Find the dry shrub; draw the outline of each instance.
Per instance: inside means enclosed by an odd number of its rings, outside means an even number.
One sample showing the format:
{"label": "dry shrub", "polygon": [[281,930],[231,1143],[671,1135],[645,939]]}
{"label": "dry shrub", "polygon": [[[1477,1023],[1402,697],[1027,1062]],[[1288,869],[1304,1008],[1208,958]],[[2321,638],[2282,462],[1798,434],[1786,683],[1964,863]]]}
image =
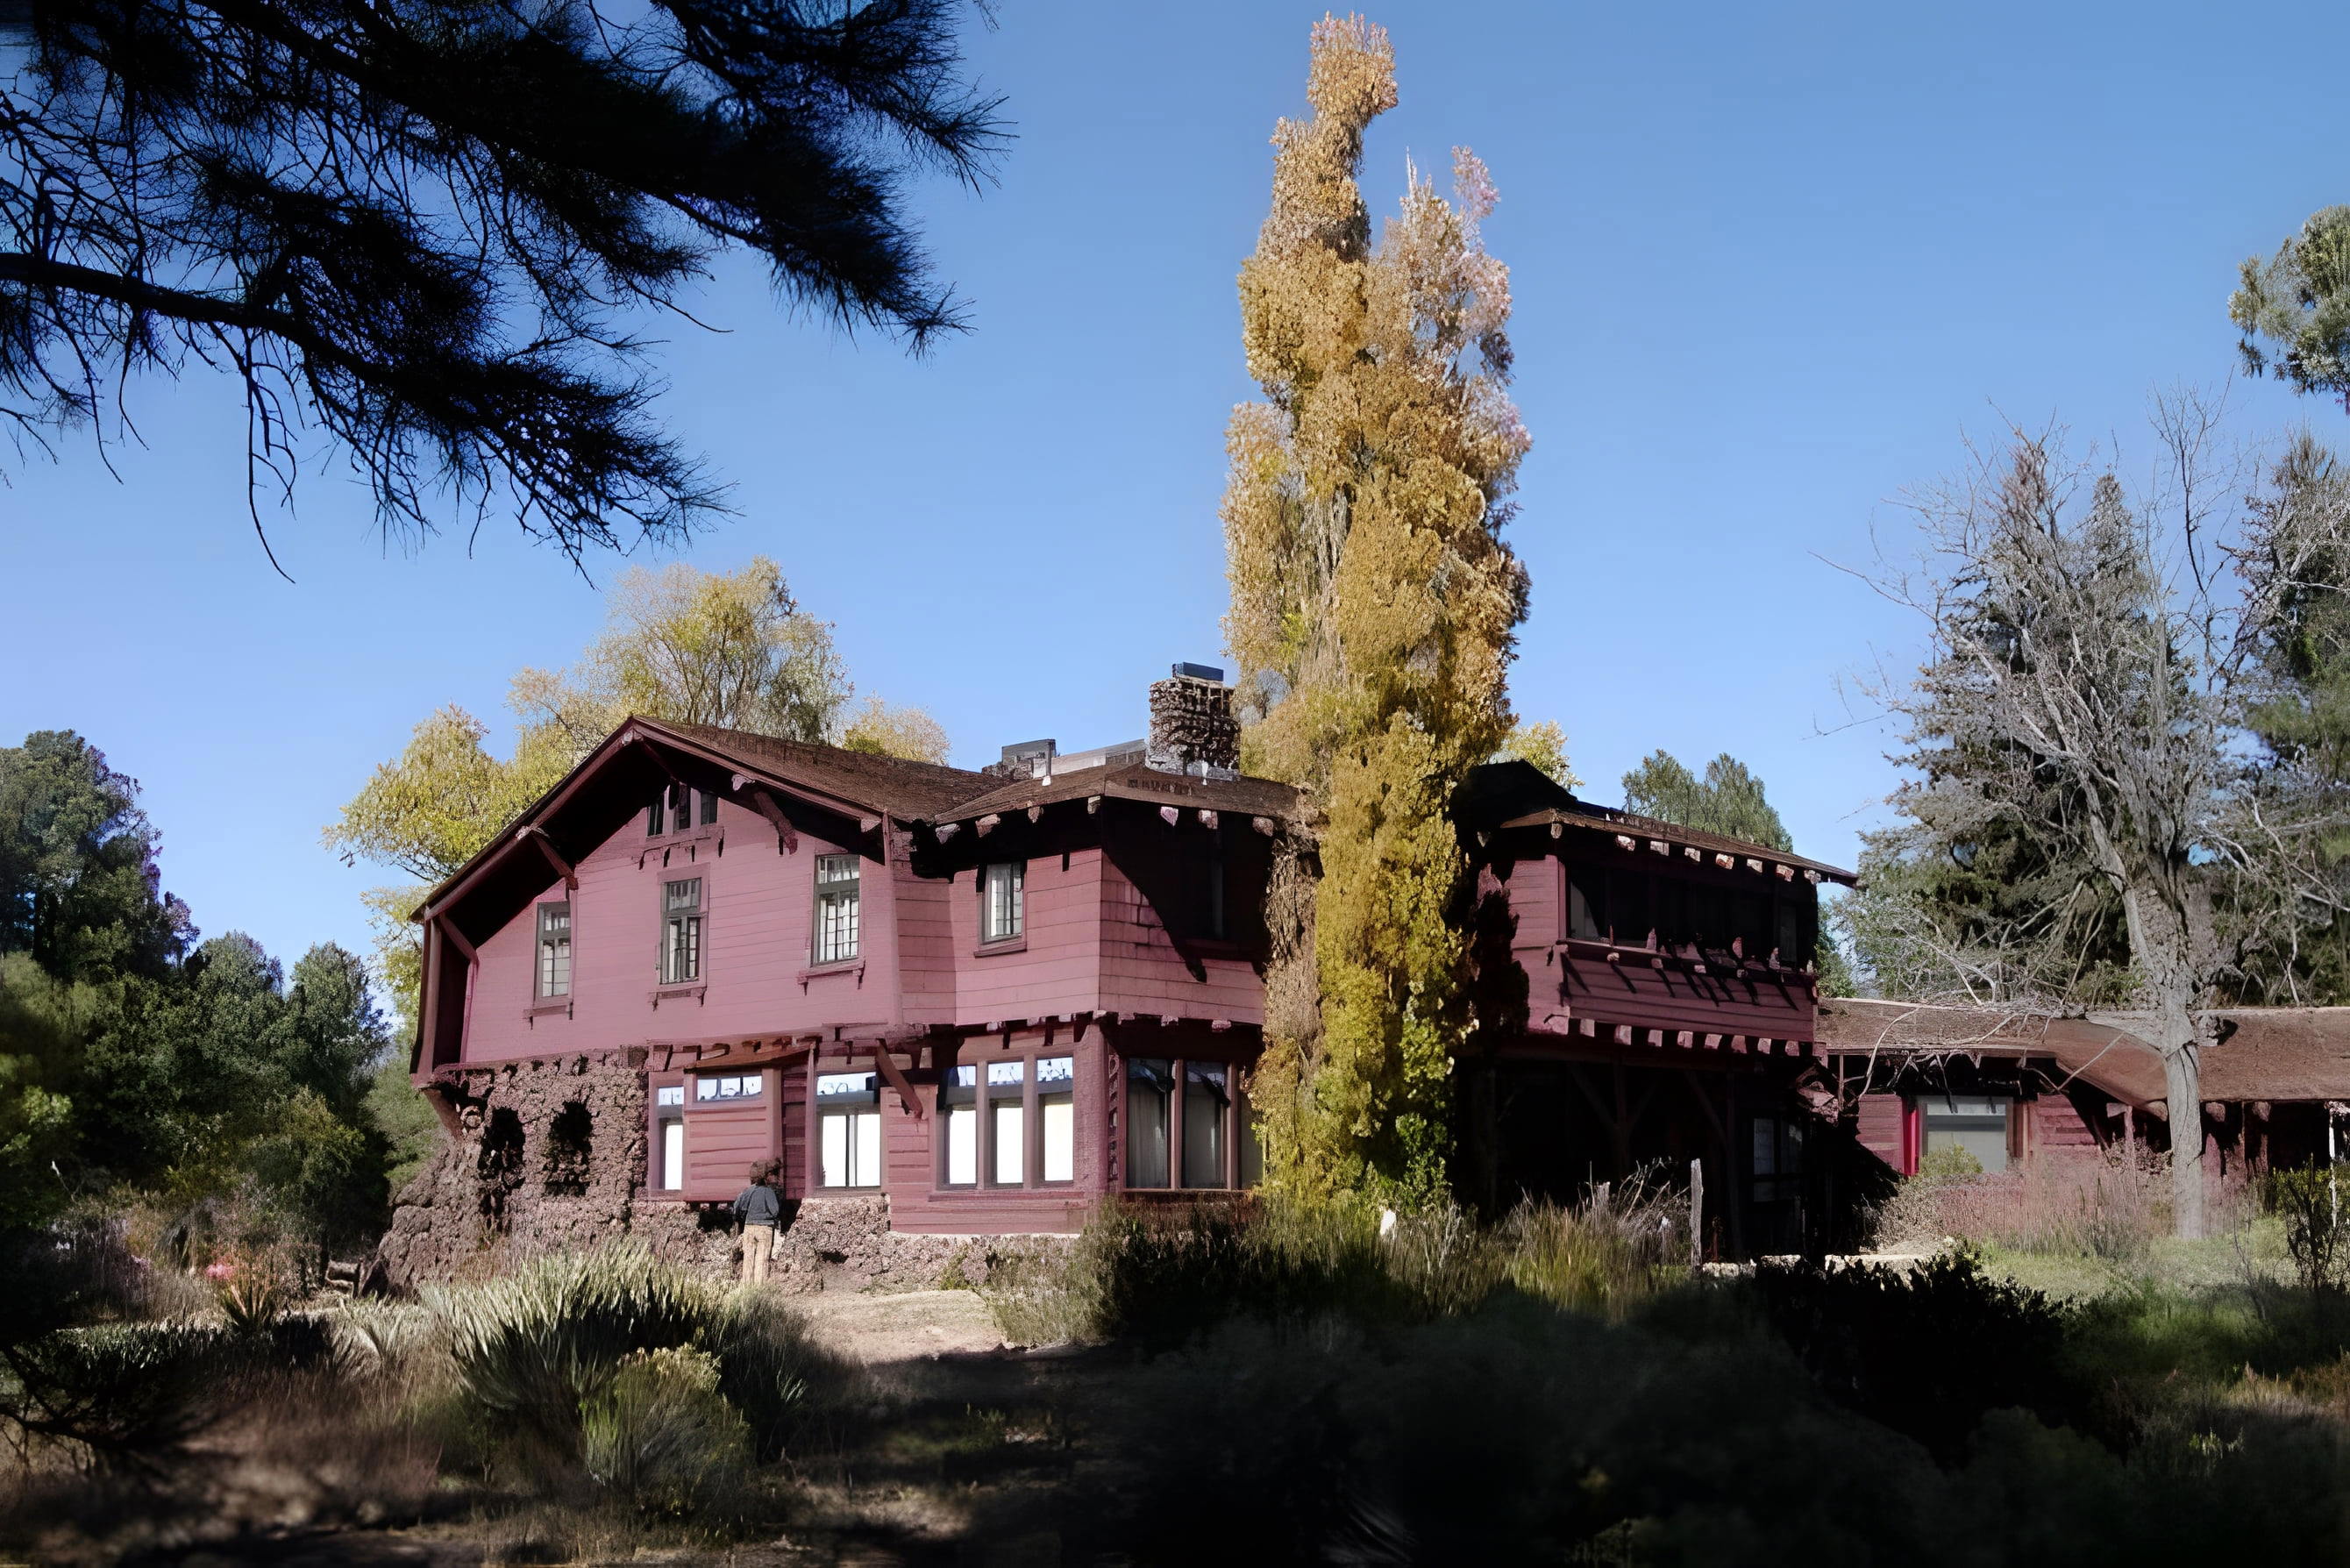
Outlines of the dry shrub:
{"label": "dry shrub", "polygon": [[1524,1204],[1496,1226],[1481,1225],[1467,1210],[1443,1204],[1397,1213],[1353,1200],[1306,1204],[1270,1197],[1251,1207],[1127,1208],[1098,1216],[1065,1262],[1038,1262],[983,1291],[1009,1340],[1028,1344],[1115,1339],[1162,1349],[1235,1315],[1295,1324],[1332,1315],[1368,1322],[1422,1322],[1472,1311],[1509,1288],[1559,1305],[1615,1314],[1688,1275],[1687,1199],[1653,1180],[1634,1179],[1606,1207]]}
{"label": "dry shrub", "polygon": [[1686,1277],[1690,1265],[1688,1197],[1643,1173],[1619,1185],[1607,1206],[1561,1207],[1545,1204],[1522,1204],[1505,1221],[1501,1232],[1509,1282],[1522,1291],[1555,1303],[1620,1319],[1627,1309]]}
{"label": "dry shrub", "polygon": [[624,1362],[605,1390],[583,1407],[583,1459],[588,1474],[603,1489],[647,1511],[671,1516],[691,1515],[737,1484],[752,1459],[751,1432],[742,1415],[720,1392],[721,1366],[715,1357],[689,1345],[634,1354]]}
{"label": "dry shrub", "polygon": [[[2020,1170],[1992,1174],[1929,1166],[1907,1180],[1877,1215],[1877,1245],[1883,1250],[1932,1250],[1952,1238],[2037,1254],[2086,1257],[2116,1268],[2134,1265],[2172,1228],[2168,1167],[2161,1156],[2140,1151],[2136,1155],[2085,1153],[2037,1159]],[[2219,1231],[2240,1220],[2244,1205],[2241,1179],[2213,1178],[2206,1210]]]}

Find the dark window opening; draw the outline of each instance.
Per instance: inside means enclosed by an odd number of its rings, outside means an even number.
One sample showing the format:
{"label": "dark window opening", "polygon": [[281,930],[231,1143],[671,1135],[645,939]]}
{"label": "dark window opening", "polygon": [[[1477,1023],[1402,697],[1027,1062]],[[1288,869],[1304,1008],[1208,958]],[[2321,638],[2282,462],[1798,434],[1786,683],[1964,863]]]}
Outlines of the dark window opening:
{"label": "dark window opening", "polygon": [[1225,1064],[1191,1061],[1186,1064],[1182,1133],[1182,1185],[1187,1188],[1222,1188],[1228,1185],[1225,1168],[1232,1102],[1228,1092],[1229,1074]]}
{"label": "dark window opening", "polygon": [[1138,1189],[1162,1189],[1170,1186],[1169,1144],[1173,1083],[1170,1061],[1163,1059],[1128,1059],[1125,1101],[1127,1116],[1127,1187]]}
{"label": "dark window opening", "polygon": [[593,1117],[584,1103],[575,1100],[567,1103],[549,1125],[545,1160],[545,1189],[551,1196],[584,1196],[590,1178]]}
{"label": "dark window opening", "polygon": [[476,1167],[479,1209],[488,1229],[494,1233],[504,1233],[509,1219],[507,1199],[524,1180],[525,1132],[519,1116],[512,1108],[501,1106],[491,1111],[481,1138]]}
{"label": "dark window opening", "polygon": [[716,824],[718,814],[718,802],[715,794],[703,791],[700,795],[700,822],[703,826]]}
{"label": "dark window opening", "polygon": [[1807,883],[1762,890],[1723,887],[1709,882],[1628,868],[1571,864],[1566,868],[1565,933],[1571,939],[1642,947],[1653,932],[1660,948],[1695,957],[1738,958],[1760,962],[1775,951],[1783,964],[1799,969],[1814,961],[1817,936],[1816,895]]}

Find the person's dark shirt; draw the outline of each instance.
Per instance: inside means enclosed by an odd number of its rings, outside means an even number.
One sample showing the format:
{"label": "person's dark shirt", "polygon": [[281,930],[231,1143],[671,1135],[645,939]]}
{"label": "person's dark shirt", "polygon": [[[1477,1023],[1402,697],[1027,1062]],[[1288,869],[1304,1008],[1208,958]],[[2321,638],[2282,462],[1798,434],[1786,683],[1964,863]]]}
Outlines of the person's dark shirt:
{"label": "person's dark shirt", "polygon": [[774,1225],[778,1222],[781,1211],[781,1199],[773,1187],[764,1183],[756,1183],[748,1187],[733,1200],[733,1210],[744,1224]]}

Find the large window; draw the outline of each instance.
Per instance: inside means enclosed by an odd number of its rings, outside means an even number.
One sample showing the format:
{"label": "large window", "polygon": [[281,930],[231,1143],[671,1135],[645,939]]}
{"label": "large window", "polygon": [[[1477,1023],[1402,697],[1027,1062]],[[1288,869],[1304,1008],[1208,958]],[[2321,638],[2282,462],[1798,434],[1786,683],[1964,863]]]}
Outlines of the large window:
{"label": "large window", "polygon": [[1071,1055],[951,1065],[945,1070],[939,1093],[942,1147],[941,1179],[949,1187],[965,1187],[984,1185],[1008,1187],[1071,1182],[1076,1179],[1075,1059]]}
{"label": "large window", "polygon": [[983,888],[982,941],[988,942],[1008,940],[1024,934],[1024,862],[993,863],[984,867]]}
{"label": "large window", "polygon": [[985,1074],[991,1158],[990,1182],[1003,1187],[1025,1184],[1026,1155],[1024,1107],[1025,1061],[1014,1060],[989,1063]]}
{"label": "large window", "polygon": [[976,1102],[977,1065],[962,1064],[948,1068],[940,1090],[941,1119],[944,1136],[944,1182],[954,1187],[976,1185],[978,1166],[978,1124]]}
{"label": "large window", "polygon": [[828,1188],[861,1188],[879,1186],[881,1179],[881,1124],[877,1073],[820,1074],[816,1080],[820,1137],[821,1184]]}
{"label": "large window", "polygon": [[570,906],[567,901],[544,904],[537,906],[537,995],[542,998],[558,998],[569,995],[571,980],[571,936]]}
{"label": "large window", "polygon": [[1036,1095],[1040,1151],[1040,1179],[1046,1183],[1072,1181],[1075,1178],[1075,1125],[1074,1058],[1064,1056],[1040,1059],[1036,1064]]}
{"label": "large window", "polygon": [[1185,1064],[1182,1133],[1182,1185],[1187,1188],[1221,1188],[1228,1185],[1225,1165],[1232,1107],[1228,1067],[1222,1063],[1190,1062]]}
{"label": "large window", "polygon": [[1127,1132],[1127,1187],[1143,1189],[1170,1187],[1169,1143],[1173,1085],[1171,1064],[1167,1059],[1128,1059],[1126,1092]]}
{"label": "large window", "polygon": [[680,984],[698,981],[702,974],[704,919],[702,877],[664,882],[663,906],[664,915],[660,977],[664,984]]}
{"label": "large window", "polygon": [[2009,1169],[2012,1145],[2011,1127],[2012,1100],[2007,1096],[1929,1095],[1918,1101],[1923,1122],[1923,1153],[1929,1158],[1944,1151],[1958,1151],[1973,1159],[1987,1173]]}
{"label": "large window", "polygon": [[822,855],[816,857],[816,905],[815,961],[819,963],[845,961],[858,957],[860,931],[859,857],[854,855]]}
{"label": "large window", "polygon": [[1760,961],[1775,950],[1783,964],[1797,968],[1814,961],[1816,898],[1807,884],[1767,888],[1727,886],[1696,877],[1659,875],[1628,867],[1570,863],[1566,868],[1565,929],[1569,938],[1639,947],[1654,933],[1660,948]]}

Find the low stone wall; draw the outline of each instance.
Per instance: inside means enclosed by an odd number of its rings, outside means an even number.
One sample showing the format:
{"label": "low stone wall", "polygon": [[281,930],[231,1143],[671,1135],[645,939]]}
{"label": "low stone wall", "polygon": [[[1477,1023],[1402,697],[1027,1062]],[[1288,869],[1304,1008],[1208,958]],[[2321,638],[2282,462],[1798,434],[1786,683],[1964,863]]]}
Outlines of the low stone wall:
{"label": "low stone wall", "polygon": [[[741,1236],[724,1214],[647,1198],[643,1073],[632,1063],[580,1057],[506,1064],[472,1075],[453,1102],[461,1135],[445,1138],[426,1168],[401,1192],[378,1254],[395,1289],[488,1277],[526,1260],[631,1237],[664,1261],[712,1279],[733,1279],[740,1267]],[[980,1284],[1013,1260],[1065,1252],[1073,1237],[910,1235],[890,1230],[887,1197],[864,1195],[788,1202],[769,1278],[783,1292],[927,1288],[944,1282]]]}

